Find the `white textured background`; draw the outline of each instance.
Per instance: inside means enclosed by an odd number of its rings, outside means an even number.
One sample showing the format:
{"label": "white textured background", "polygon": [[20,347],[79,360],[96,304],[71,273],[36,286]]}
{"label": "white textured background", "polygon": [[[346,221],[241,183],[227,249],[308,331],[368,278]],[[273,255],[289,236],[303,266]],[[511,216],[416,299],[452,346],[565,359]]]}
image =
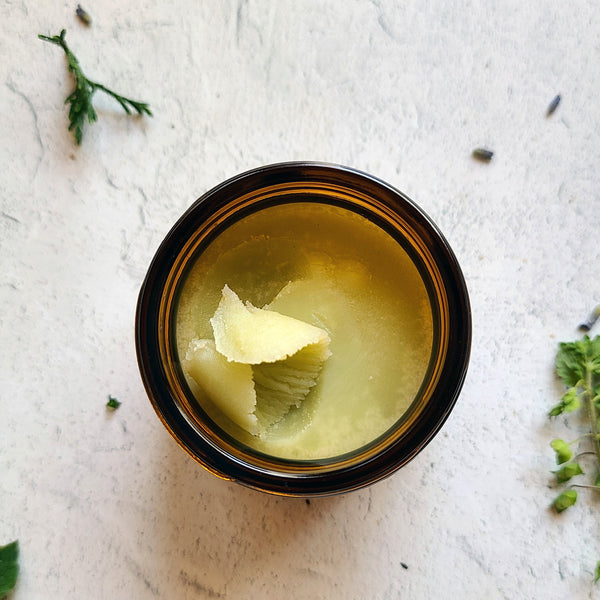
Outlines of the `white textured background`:
{"label": "white textured background", "polygon": [[[95,21],[87,29],[74,18],[75,2],[0,1],[0,544],[20,539],[22,572],[14,599],[249,598],[373,599],[531,599],[600,598],[591,581],[599,552],[600,499],[582,493],[581,503],[557,518],[550,510],[552,457],[548,442],[557,435],[576,438],[577,420],[548,422],[545,414],[562,392],[552,373],[557,341],[577,339],[577,326],[599,300],[600,27],[596,1],[512,1],[204,0],[95,0],[84,5]],[[407,193],[436,221],[452,245],[464,269],[471,294],[474,328],[471,366],[463,392],[443,430],[416,459],[391,478],[364,491],[310,502],[269,497],[208,475],[175,445],[156,417],[141,385],[134,352],[133,321],[137,292],[154,251],[177,218],[201,194],[226,178],[262,164],[297,159],[336,162],[370,172]],[[125,117],[111,100],[97,93],[98,123],[86,129],[81,147],[74,145],[63,102],[73,86],[60,48],[36,40],[37,33],[56,34],[63,28],[87,75],[130,97],[149,102],[155,117],[138,120]],[[470,150],[484,144],[497,152],[489,165],[474,162]],[[564,98],[554,116],[545,118],[546,107],[557,92]],[[124,403],[113,415],[104,408],[109,393]]]}

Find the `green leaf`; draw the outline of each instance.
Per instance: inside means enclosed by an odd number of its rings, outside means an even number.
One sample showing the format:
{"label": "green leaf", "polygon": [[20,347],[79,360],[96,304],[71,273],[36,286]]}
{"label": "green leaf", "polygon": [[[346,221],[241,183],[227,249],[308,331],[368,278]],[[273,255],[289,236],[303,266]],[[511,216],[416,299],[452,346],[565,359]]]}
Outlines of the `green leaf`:
{"label": "green leaf", "polygon": [[574,490],[567,490],[563,492],[554,500],[553,505],[556,511],[560,513],[576,503],[577,497],[577,492]]}
{"label": "green leaf", "polygon": [[18,541],[15,541],[4,546],[0,547],[0,598],[4,597],[7,594],[14,588],[18,577],[19,569],[18,560],[19,550]]}
{"label": "green leaf", "polygon": [[562,397],[560,403],[553,407],[549,412],[549,416],[553,417],[562,414],[563,412],[568,413],[572,412],[580,407],[580,402],[578,390],[580,389],[576,386],[572,386],[566,391]]}
{"label": "green leaf", "polygon": [[116,398],[110,395],[109,394],[107,405],[106,403],[107,408],[113,409],[114,410],[118,408],[121,404],[121,402],[116,399]]}
{"label": "green leaf", "polygon": [[555,450],[556,454],[556,460],[557,464],[562,464],[569,461],[572,458],[573,454],[568,444],[561,439],[555,439],[550,443],[551,447]]}
{"label": "green leaf", "polygon": [[595,574],[594,583],[598,582],[600,579],[600,561],[598,561],[597,565],[596,563]]}
{"label": "green leaf", "polygon": [[577,387],[570,387],[561,399],[561,401],[565,408],[565,412],[571,412],[579,408],[580,404],[578,392]]}
{"label": "green leaf", "polygon": [[563,483],[569,480],[573,477],[577,475],[584,474],[579,463],[570,463],[565,465],[560,469],[554,472],[556,475],[558,483]]}
{"label": "green leaf", "polygon": [[97,88],[114,97],[127,113],[132,114],[129,106],[133,106],[139,114],[145,113],[152,116],[147,104],[128,99],[114,92],[108,88],[96,82],[89,80],[84,74],[77,59],[68,46],[65,39],[66,32],[63,28],[60,35],[51,37],[38,34],[39,39],[55,44],[61,47],[65,53],[68,63],[68,70],[75,76],[75,89],[67,98],[65,102],[70,104],[69,117],[69,131],[73,131],[76,142],[80,145],[83,135],[84,119],[87,115],[87,120],[91,124],[97,120],[97,115],[92,105],[92,98]]}
{"label": "green leaf", "polygon": [[589,347],[591,356],[593,360],[600,357],[600,335],[597,335],[596,337],[590,340],[589,341]]}
{"label": "green leaf", "polygon": [[585,359],[584,347],[581,342],[572,342],[568,343],[563,343],[559,344],[559,351],[556,360],[556,371],[558,375],[567,386],[572,387],[577,385],[582,379],[584,375],[582,365]]}

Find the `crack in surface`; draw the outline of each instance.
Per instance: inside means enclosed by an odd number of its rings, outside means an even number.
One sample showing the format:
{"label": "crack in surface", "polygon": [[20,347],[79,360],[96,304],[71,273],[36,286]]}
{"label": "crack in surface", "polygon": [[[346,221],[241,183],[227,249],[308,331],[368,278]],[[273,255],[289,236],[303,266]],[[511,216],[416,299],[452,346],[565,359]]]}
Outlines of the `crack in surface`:
{"label": "crack in surface", "polygon": [[17,88],[11,80],[4,82],[7,88],[16,95],[23,99],[30,110],[34,120],[34,127],[37,141],[40,147],[41,153],[34,171],[33,177],[35,178],[45,154],[44,146],[42,141],[41,134],[39,129],[37,112],[33,104],[27,95]]}

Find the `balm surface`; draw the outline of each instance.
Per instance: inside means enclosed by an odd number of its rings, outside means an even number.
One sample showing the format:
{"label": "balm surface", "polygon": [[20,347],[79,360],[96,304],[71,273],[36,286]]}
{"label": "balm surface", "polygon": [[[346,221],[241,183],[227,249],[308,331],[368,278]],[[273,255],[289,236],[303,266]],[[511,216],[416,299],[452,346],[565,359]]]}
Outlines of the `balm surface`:
{"label": "balm surface", "polygon": [[[360,215],[336,206],[309,202],[297,202],[270,207],[245,217],[222,232],[199,256],[184,281],[178,300],[176,323],[176,345],[186,380],[198,403],[219,426],[241,442],[256,450],[276,456],[301,460],[325,459],[355,450],[380,436],[400,419],[417,395],[428,369],[433,343],[433,319],[428,293],[416,266],[404,248],[386,232]],[[297,319],[328,332],[330,356],[325,362],[316,383],[299,406],[292,407],[284,418],[258,436],[240,427],[212,402],[185,368],[185,357],[193,339],[215,339],[211,321],[219,305],[225,283],[253,307],[265,308]]]}

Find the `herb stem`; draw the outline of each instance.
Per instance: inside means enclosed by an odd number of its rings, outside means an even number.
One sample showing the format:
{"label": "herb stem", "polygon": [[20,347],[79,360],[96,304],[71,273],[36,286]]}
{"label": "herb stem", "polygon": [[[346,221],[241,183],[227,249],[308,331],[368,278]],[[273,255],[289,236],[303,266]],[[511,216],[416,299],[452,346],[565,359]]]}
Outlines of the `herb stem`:
{"label": "herb stem", "polygon": [[600,492],[600,486],[593,485],[579,484],[571,484],[568,488],[572,488],[591,489]]}
{"label": "herb stem", "polygon": [[[599,420],[600,406],[600,334],[593,339],[585,334],[582,340],[568,343],[560,343],[555,362],[556,372],[567,388],[559,403],[548,413],[553,417],[579,409],[587,414],[589,421],[587,432],[569,444],[557,437],[550,444],[554,451],[556,463],[563,466],[555,472],[557,483],[562,484],[584,473],[577,459],[584,455],[595,455],[596,473],[594,482],[568,484],[568,488],[563,490],[554,500],[552,505],[559,514],[576,503],[578,497],[577,488],[589,489],[600,493],[600,424]],[[585,438],[591,438],[592,444],[586,444],[586,448],[572,460],[571,444],[576,444]],[[600,561],[597,561],[594,582],[600,581]]]}
{"label": "herb stem", "polygon": [[587,409],[590,422],[592,436],[593,438],[594,450],[596,454],[598,467],[600,467],[600,439],[598,429],[598,415],[594,400],[595,399],[592,376],[593,372],[593,366],[588,362],[586,363],[585,384],[585,391],[587,403]]}
{"label": "herb stem", "polygon": [[152,117],[152,113],[149,108],[147,103],[140,102],[129,99],[120,95],[99,83],[88,80],[88,81],[94,90],[99,89],[112,97],[120,104],[127,114],[131,114],[130,106],[134,108],[139,114],[145,113]]}
{"label": "herb stem", "polygon": [[[587,438],[598,438],[598,434],[593,432],[589,432],[584,434],[583,434],[577,438],[567,443],[568,446],[572,446],[584,439]],[[596,454],[595,450],[592,454]]]}
{"label": "herb stem", "polygon": [[45,35],[38,35],[39,39],[58,45],[64,50],[68,63],[68,70],[75,76],[75,89],[67,98],[65,102],[70,104],[69,117],[70,122],[69,131],[73,130],[77,144],[81,143],[84,122],[86,118],[90,124],[97,120],[97,115],[92,104],[92,97],[97,90],[101,90],[115,99],[121,106],[127,114],[131,114],[133,108],[140,115],[144,113],[152,117],[152,113],[147,103],[132,100],[120,95],[103,85],[89,79],[85,76],[77,59],[65,41],[66,30],[62,29],[59,35],[50,37]]}
{"label": "herb stem", "polygon": [[575,459],[578,459],[583,456],[592,455],[596,456],[596,453],[593,451],[585,451],[578,453],[575,457]]}

